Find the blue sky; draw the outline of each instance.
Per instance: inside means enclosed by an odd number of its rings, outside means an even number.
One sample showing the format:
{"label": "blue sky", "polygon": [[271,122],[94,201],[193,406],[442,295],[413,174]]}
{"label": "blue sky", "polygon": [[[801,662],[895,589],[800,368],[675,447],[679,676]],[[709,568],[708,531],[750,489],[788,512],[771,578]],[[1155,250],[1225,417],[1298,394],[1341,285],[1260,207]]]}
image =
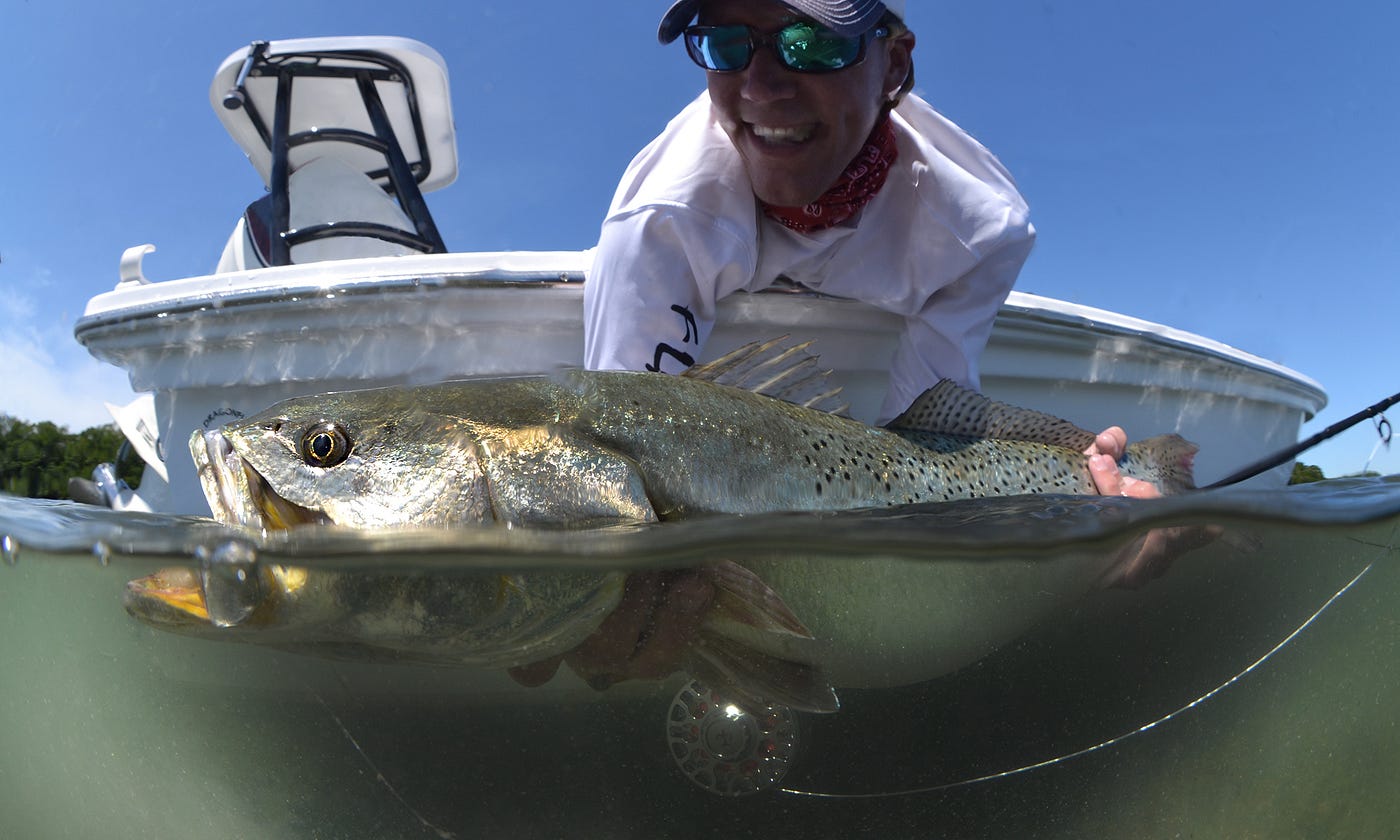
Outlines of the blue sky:
{"label": "blue sky", "polygon": [[[1113,310],[1195,332],[1294,368],[1326,386],[1332,405],[1303,431],[1313,432],[1400,389],[1395,346],[1400,230],[1395,194],[1400,185],[1400,63],[1393,52],[1400,11],[1389,3],[1215,2],[1138,3],[1104,0],[909,1],[920,93],[999,154],[1027,195],[1041,237],[1018,285],[1023,290]],[[0,197],[0,412],[79,428],[107,420],[101,401],[125,402],[131,396],[122,371],[91,361],[70,333],[88,298],[112,288],[123,248],[152,241],[145,273],[157,281],[209,272],[241,208],[261,192],[261,183],[210,110],[206,89],[221,59],[252,40],[346,34],[398,34],[430,43],[449,63],[462,170],[456,185],[429,196],[439,227],[452,250],[569,249],[591,247],[617,178],[631,157],[704,83],[678,46],[660,47],[653,36],[666,0],[455,2],[283,2],[227,5],[9,0],[0,9],[10,62],[1,78]],[[1369,423],[1302,457],[1337,475],[1364,466],[1377,441]],[[1384,473],[1400,473],[1400,443],[1370,463]]]}

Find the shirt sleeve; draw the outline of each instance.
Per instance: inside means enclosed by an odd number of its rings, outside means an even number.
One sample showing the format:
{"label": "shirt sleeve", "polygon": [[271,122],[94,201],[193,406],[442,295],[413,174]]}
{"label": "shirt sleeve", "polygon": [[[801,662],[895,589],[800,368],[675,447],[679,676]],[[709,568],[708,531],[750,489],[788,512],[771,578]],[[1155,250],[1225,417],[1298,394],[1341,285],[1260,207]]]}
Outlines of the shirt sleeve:
{"label": "shirt sleeve", "polygon": [[604,223],[584,289],[584,365],[590,369],[643,370],[680,373],[697,361],[714,324],[716,299],[744,286],[752,275],[754,244],[704,214],[683,206],[651,205],[609,218]]}
{"label": "shirt sleeve", "polygon": [[1034,243],[1034,230],[1027,225],[1026,235],[1009,242],[985,257],[958,279],[933,293],[916,314],[908,316],[892,361],[889,389],[877,419],[878,424],[885,424],[899,415],[922,393],[942,379],[951,379],[968,388],[980,390],[979,362],[989,338],[997,312],[1009,294]]}

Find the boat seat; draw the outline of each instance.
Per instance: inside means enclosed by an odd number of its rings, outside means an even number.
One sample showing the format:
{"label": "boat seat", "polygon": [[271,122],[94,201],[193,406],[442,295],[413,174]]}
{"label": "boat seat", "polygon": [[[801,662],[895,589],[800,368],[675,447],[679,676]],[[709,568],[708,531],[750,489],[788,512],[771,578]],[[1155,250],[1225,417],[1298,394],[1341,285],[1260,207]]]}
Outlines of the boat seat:
{"label": "boat seat", "polygon": [[210,88],[210,100],[224,125],[262,177],[269,196],[250,205],[227,244],[218,264],[220,271],[344,259],[447,251],[422,194],[451,183],[457,175],[457,160],[445,61],[432,48],[407,38],[364,36],[254,42],[224,59]]}
{"label": "boat seat", "polygon": [[[393,199],[368,176],[335,157],[318,157],[301,165],[289,176],[290,218],[293,231],[318,225],[345,222],[366,222],[388,226],[409,233],[414,231],[414,224]],[[247,270],[271,265],[272,196],[267,195],[250,204],[236,224],[217,265],[216,272]],[[292,245],[291,252],[292,263],[412,254],[418,251],[408,246],[369,236],[339,235]]]}

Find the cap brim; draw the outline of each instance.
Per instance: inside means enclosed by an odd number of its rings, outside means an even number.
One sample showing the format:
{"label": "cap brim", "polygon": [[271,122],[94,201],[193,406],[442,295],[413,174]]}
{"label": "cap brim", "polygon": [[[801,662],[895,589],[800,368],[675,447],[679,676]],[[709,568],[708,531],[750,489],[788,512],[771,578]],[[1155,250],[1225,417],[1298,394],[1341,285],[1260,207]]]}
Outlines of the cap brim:
{"label": "cap brim", "polygon": [[697,16],[700,0],[680,0],[667,11],[662,20],[658,32],[658,39],[663,44],[668,44],[676,40],[690,23]]}

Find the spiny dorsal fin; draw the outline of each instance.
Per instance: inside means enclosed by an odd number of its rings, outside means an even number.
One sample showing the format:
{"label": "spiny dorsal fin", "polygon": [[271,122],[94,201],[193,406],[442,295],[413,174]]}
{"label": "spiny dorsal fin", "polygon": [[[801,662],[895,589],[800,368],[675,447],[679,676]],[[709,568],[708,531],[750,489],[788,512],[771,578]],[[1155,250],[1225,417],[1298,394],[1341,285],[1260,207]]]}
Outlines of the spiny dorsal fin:
{"label": "spiny dorsal fin", "polygon": [[812,341],[785,347],[788,335],[773,340],[747,344],[713,361],[691,367],[682,376],[744,389],[831,414],[846,415],[849,405],[838,397],[842,389],[830,381],[831,371],[817,368],[818,358],[806,351]]}
{"label": "spiny dorsal fin", "polygon": [[978,438],[1027,441],[1061,446],[1082,452],[1095,442],[1096,435],[1052,415],[993,401],[946,378],[926,391],[902,414],[886,426],[892,430],[906,430]]}

